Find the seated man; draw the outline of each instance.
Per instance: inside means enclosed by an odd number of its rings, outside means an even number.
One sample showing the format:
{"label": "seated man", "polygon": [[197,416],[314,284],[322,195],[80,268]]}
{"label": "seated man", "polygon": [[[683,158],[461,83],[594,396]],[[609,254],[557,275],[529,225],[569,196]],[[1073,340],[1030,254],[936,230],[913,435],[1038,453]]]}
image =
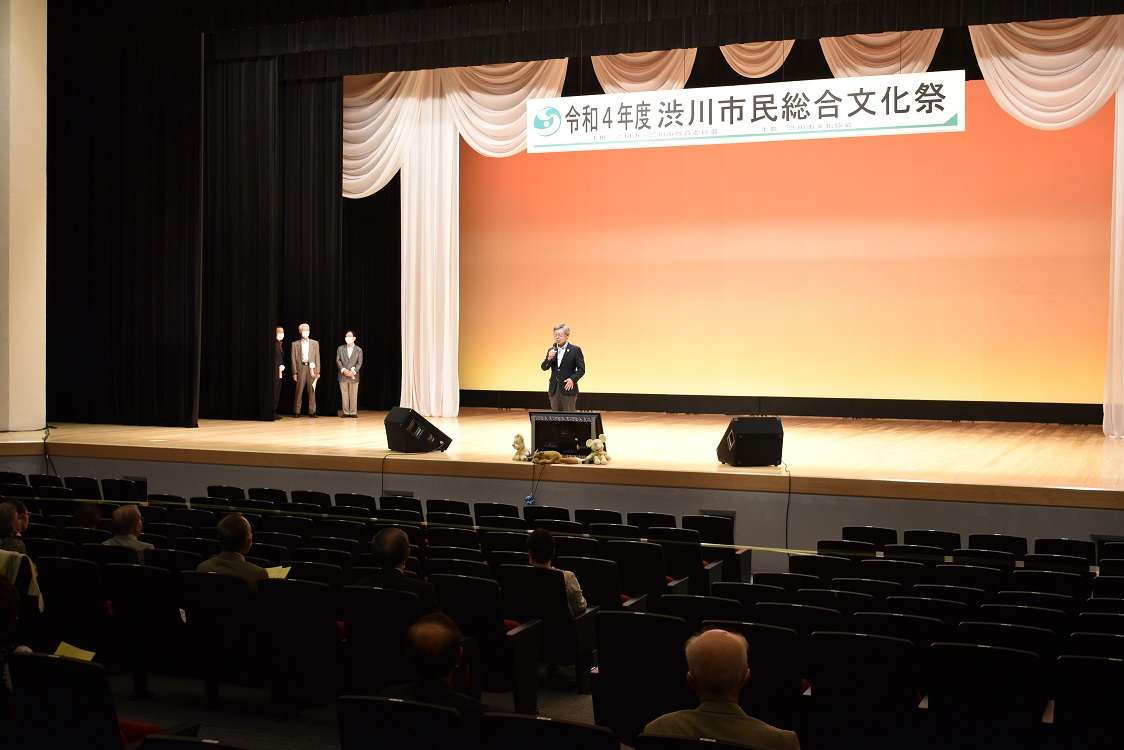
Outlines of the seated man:
{"label": "seated man", "polygon": [[799,750],[799,741],[795,732],[778,729],[745,714],[738,704],[741,689],[749,679],[747,642],[743,636],[720,629],[712,629],[696,634],[686,642],[686,656],[688,664],[687,682],[700,700],[699,708],[672,712],[655,719],[644,728],[645,733],[712,739],[743,744],[766,750]]}
{"label": "seated man", "polygon": [[73,515],[74,525],[80,528],[84,528],[91,529],[98,528],[102,518],[102,514],[100,506],[93,502],[81,502],[74,511]]}
{"label": "seated man", "polygon": [[144,551],[155,548],[153,544],[139,541],[138,537],[142,531],[142,519],[138,506],[130,504],[121,506],[114,511],[111,518],[114,536],[102,543],[104,545],[125,547],[131,549],[135,552],[139,564],[144,564]]}
{"label": "seated man", "polygon": [[440,610],[436,601],[434,587],[429,582],[405,575],[405,567],[410,555],[409,539],[405,532],[397,528],[391,527],[380,530],[371,542],[370,549],[375,562],[380,568],[372,575],[355,582],[355,585],[368,586],[405,591],[416,594],[419,602],[419,614],[423,616]]}
{"label": "seated man", "polygon": [[478,717],[489,710],[488,706],[453,690],[453,676],[463,657],[462,634],[455,622],[445,614],[437,612],[419,618],[407,631],[407,648],[416,679],[414,683],[387,687],[380,694],[384,697],[398,698],[454,708],[459,711],[467,729],[471,732]]}
{"label": "seated man", "polygon": [[[553,534],[548,529],[536,528],[528,537],[529,564],[534,567],[547,568],[553,568],[552,562],[555,552],[555,544]],[[577,616],[586,610],[587,604],[576,576],[570,571],[562,570],[564,577],[568,603],[571,616]]]}
{"label": "seated man", "polygon": [[252,546],[252,532],[248,521],[240,514],[234,513],[223,517],[219,522],[217,528],[217,536],[223,551],[198,565],[197,572],[209,572],[242,577],[249,583],[251,591],[256,591],[258,581],[268,577],[267,570],[245,560],[245,555]]}

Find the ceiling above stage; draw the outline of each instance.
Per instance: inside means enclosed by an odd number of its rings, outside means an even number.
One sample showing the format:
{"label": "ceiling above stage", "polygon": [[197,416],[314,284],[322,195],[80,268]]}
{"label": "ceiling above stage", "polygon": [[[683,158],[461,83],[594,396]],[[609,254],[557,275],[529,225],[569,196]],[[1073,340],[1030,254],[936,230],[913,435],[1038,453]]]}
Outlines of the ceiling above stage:
{"label": "ceiling above stage", "polygon": [[51,30],[64,38],[146,36],[205,31],[207,60],[278,57],[282,77],[307,78],[399,70],[424,69],[679,48],[716,48],[723,44],[784,39],[812,40],[832,36],[930,28],[960,29],[970,25],[1124,13],[1124,0],[1052,0],[1048,3],[1013,0],[515,0],[487,2],[457,0],[135,0],[53,0],[49,6]]}

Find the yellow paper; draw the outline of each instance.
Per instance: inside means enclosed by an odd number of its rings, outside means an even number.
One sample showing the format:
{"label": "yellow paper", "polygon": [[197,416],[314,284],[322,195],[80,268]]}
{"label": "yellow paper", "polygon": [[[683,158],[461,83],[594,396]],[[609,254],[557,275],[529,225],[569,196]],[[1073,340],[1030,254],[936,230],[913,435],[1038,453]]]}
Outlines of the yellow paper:
{"label": "yellow paper", "polygon": [[286,579],[291,569],[291,567],[274,566],[265,569],[270,579]]}
{"label": "yellow paper", "polygon": [[55,655],[62,656],[91,662],[95,655],[95,652],[84,650],[61,641],[55,652]]}

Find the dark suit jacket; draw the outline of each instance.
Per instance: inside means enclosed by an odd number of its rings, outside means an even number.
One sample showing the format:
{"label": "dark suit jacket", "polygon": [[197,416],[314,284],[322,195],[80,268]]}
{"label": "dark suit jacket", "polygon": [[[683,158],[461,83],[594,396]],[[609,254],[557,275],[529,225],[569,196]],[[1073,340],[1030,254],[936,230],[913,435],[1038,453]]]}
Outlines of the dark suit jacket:
{"label": "dark suit jacket", "polygon": [[355,582],[355,585],[379,587],[388,589],[406,591],[417,595],[419,604],[419,616],[441,611],[435,599],[435,590],[432,584],[426,581],[406,576],[402,571],[396,568],[381,568],[372,575]]}
{"label": "dark suit jacket", "polygon": [[274,347],[273,354],[273,379],[279,379],[283,373],[279,369],[284,363],[283,342],[275,342],[276,346]]}
{"label": "dark suit jacket", "polygon": [[565,390],[565,379],[573,379],[574,387],[569,391],[564,391],[569,395],[578,394],[578,381],[585,373],[585,363],[583,354],[579,346],[567,343],[566,352],[560,367],[557,355],[553,360],[548,360],[549,350],[541,365],[542,371],[551,370],[548,393],[553,394],[557,390]]}

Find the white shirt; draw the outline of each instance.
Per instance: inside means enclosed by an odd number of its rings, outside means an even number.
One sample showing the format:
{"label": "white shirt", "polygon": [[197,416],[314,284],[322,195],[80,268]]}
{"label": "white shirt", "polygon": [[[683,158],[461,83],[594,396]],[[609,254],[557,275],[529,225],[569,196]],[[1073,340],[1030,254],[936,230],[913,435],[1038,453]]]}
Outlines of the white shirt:
{"label": "white shirt", "polygon": [[306,363],[309,359],[309,339],[302,339],[301,345],[302,355],[302,361]]}

